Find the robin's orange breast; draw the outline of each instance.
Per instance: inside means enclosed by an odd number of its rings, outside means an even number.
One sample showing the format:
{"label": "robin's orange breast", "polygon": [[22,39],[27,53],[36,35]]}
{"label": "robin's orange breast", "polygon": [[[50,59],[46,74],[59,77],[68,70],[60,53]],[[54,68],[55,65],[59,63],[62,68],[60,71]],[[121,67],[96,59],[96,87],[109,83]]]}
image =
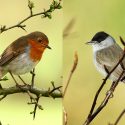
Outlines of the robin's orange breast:
{"label": "robin's orange breast", "polygon": [[37,41],[29,40],[30,48],[30,58],[34,61],[39,61],[40,60],[45,49],[46,48],[40,45],[42,44],[35,42]]}

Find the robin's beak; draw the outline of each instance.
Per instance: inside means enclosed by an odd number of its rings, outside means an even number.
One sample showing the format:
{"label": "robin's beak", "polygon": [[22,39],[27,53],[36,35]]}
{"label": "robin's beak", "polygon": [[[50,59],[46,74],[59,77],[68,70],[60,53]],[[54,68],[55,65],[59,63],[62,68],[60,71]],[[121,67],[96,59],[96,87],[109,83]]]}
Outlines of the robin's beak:
{"label": "robin's beak", "polygon": [[51,47],[47,45],[47,47],[45,48],[52,49]]}
{"label": "robin's beak", "polygon": [[87,42],[84,44],[91,45],[95,43],[95,41],[88,41],[90,42]]}

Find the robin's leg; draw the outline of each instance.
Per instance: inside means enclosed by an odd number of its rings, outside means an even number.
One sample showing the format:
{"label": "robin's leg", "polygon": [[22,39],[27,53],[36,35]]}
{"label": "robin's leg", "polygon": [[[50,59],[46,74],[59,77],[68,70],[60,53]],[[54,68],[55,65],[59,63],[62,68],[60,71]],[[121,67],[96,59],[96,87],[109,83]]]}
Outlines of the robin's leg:
{"label": "robin's leg", "polygon": [[19,86],[18,82],[16,80],[11,72],[9,71],[10,74],[17,86]]}
{"label": "robin's leg", "polygon": [[27,85],[25,81],[22,79],[20,75],[18,75],[19,79],[22,81],[24,85]]}

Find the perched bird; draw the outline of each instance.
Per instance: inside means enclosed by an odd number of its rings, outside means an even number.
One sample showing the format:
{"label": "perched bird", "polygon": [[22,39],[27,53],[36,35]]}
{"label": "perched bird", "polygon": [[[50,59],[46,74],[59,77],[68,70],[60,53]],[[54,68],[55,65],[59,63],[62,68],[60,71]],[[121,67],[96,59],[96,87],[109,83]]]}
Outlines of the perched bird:
{"label": "perched bird", "polygon": [[10,72],[12,76],[12,74],[18,75],[21,75],[29,72],[34,68],[41,59],[43,53],[46,48],[51,49],[48,45],[49,43],[49,41],[47,37],[44,33],[36,31],[37,32],[33,32],[25,36],[23,36],[19,38],[10,44],[4,51],[1,56],[0,61],[0,79],[6,74],[9,72]]}
{"label": "perched bird", "polygon": [[[98,71],[102,73],[105,77],[107,75],[107,71],[110,72],[122,57],[123,55],[123,49],[118,45],[113,37],[106,33],[102,31],[103,32],[97,32],[89,43],[88,41],[87,44],[92,45],[93,49],[93,55],[94,63]],[[123,67],[121,65],[117,65],[119,66],[114,70],[109,79],[113,80],[111,81],[116,81],[119,77],[123,70]],[[125,59],[123,59],[122,64],[123,62],[123,66],[125,66]],[[125,82],[125,79],[122,78],[122,82]],[[124,77],[125,78],[125,74]]]}

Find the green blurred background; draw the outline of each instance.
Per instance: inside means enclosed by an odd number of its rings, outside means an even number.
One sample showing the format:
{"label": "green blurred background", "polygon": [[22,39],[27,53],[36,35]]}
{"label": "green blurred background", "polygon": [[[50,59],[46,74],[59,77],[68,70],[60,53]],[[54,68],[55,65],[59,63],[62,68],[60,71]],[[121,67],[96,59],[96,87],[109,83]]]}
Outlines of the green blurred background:
{"label": "green blurred background", "polygon": [[[90,41],[94,34],[99,31],[104,31],[112,35],[116,39],[118,43],[122,46],[118,37],[121,36],[125,39],[125,1],[123,0],[90,0],[92,1],[86,0],[64,0],[64,28],[72,18],[75,18],[76,22],[72,30],[72,32],[66,39],[65,37],[63,44],[64,48],[63,52],[64,56],[63,63],[64,83],[64,87],[73,63],[74,53],[77,50],[79,58],[78,66],[73,76],[71,81],[67,92],[63,102],[68,115],[68,125],[82,125],[86,118],[91,107],[94,96],[102,81],[103,76],[96,70],[93,64],[92,53],[92,48],[84,43]],[[119,84],[114,94],[114,98],[111,99],[106,107],[95,119],[90,125],[107,125],[109,122],[112,123],[114,122],[120,113],[125,107],[125,84]],[[109,87],[111,83],[109,80],[107,84],[98,102],[98,104],[101,102],[105,95],[105,94]],[[125,125],[125,120],[124,118],[120,121],[119,125]]]}
{"label": "green blurred background", "polygon": [[[39,16],[33,18],[24,23],[28,26],[26,27],[27,33],[22,30],[18,28],[4,32],[3,34],[0,34],[0,53],[12,42],[19,37],[27,34],[34,31],[40,31],[45,33],[48,37],[50,42],[49,44],[52,48],[52,50],[47,49],[43,55],[42,61],[37,65],[36,70],[36,87],[48,89],[51,85],[50,81],[54,81],[56,86],[57,86],[61,85],[62,81],[62,77],[61,79],[62,73],[62,10],[57,10],[52,14],[52,18],[51,20],[47,18],[43,19]],[[32,115],[28,114],[33,110],[33,106],[26,105],[28,101],[30,101],[28,96],[26,95],[28,94],[17,94],[9,96],[0,102],[0,121],[1,121],[3,125],[8,125],[6,124],[13,125],[40,125],[38,124],[47,125],[61,125],[62,123],[62,106],[61,99],[57,99],[53,100],[52,98],[41,98],[39,103],[43,106],[44,110],[42,111],[37,109],[36,118],[35,120],[33,120]],[[28,4],[28,0],[0,0],[0,25],[4,25],[11,26],[15,24],[24,18],[29,15],[29,10],[27,4]],[[31,0],[35,3],[35,8],[33,10],[34,13],[41,12],[44,8],[48,9],[50,4],[52,3],[52,0]],[[3,87],[7,87],[15,85],[13,81],[8,74],[7,76],[10,80],[6,82],[1,83]],[[28,84],[31,80],[31,74],[27,74],[23,76],[24,79]]]}

